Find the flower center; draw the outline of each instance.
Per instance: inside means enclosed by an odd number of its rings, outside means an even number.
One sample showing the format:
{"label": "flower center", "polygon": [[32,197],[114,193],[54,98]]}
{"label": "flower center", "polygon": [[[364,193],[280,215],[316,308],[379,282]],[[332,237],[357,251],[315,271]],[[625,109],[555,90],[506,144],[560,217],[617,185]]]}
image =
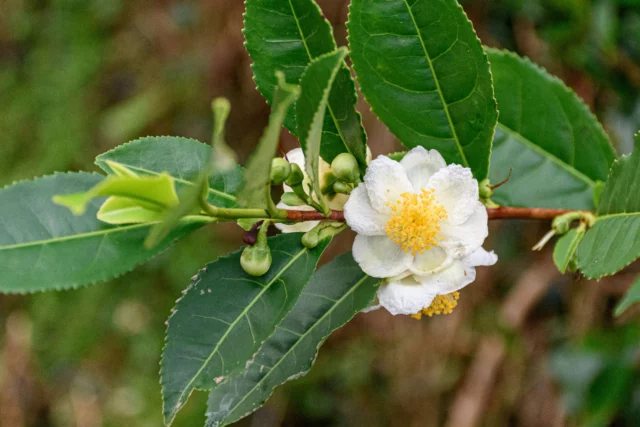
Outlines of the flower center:
{"label": "flower center", "polygon": [[421,193],[417,194],[406,191],[395,204],[388,203],[392,210],[391,217],[387,223],[385,229],[388,236],[406,252],[410,252],[414,255],[430,249],[438,244],[442,238],[439,234],[441,221],[447,218],[447,211],[435,198],[433,189],[422,189]]}
{"label": "flower center", "polygon": [[459,292],[453,292],[453,293],[444,295],[440,295],[436,296],[429,307],[423,309],[419,312],[411,316],[413,318],[418,319],[418,320],[422,318],[423,314],[431,317],[434,315],[447,314],[451,314],[456,306],[457,306],[460,294]]}

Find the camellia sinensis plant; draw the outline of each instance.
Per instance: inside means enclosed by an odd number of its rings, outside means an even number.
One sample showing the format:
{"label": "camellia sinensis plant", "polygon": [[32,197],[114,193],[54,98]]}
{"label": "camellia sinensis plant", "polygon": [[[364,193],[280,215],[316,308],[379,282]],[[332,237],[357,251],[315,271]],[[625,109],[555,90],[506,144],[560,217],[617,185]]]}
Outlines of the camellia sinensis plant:
{"label": "camellia sinensis plant", "polygon": [[[590,279],[614,274],[640,256],[640,134],[633,154],[617,158],[607,135],[587,106],[559,80],[526,59],[501,50],[483,48],[457,0],[352,0],[348,22],[349,46],[337,48],[330,26],[313,0],[247,0],[244,32],[257,87],[271,106],[270,122],[247,165],[240,167],[222,133],[230,106],[223,98],[213,101],[214,128],[212,145],[177,137],[152,137],[136,140],[98,156],[95,163],[104,173],[60,173],[10,185],[0,191],[0,292],[24,293],[75,288],[114,278],[145,262],[187,234],[217,222],[235,222],[246,230],[244,248],[211,262],[192,278],[169,317],[161,370],[165,422],[169,426],[194,389],[209,391],[207,426],[228,425],[260,407],[278,385],[308,372],[324,339],[359,312],[378,308],[416,318],[449,313],[455,308],[462,289],[475,280],[476,267],[495,265],[499,257],[483,248],[489,219],[514,218],[551,220],[551,229],[538,246],[559,235],[553,256],[559,271],[579,271]],[[367,103],[409,151],[372,159],[356,105],[356,86],[348,58]],[[357,233],[352,249],[316,271],[318,260],[334,236],[348,227]],[[298,138],[301,147],[280,158],[277,143],[283,126]],[[640,280],[620,304],[619,313],[640,297]],[[283,191],[278,201],[271,196],[274,185]],[[282,233],[267,237],[272,224]],[[500,185],[511,169],[507,184]]]}

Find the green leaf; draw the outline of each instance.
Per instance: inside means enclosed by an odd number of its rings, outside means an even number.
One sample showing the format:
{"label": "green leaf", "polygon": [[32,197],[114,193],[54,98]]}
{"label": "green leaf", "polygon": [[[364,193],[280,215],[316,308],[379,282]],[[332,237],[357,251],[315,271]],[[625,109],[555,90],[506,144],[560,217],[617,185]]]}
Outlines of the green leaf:
{"label": "green leaf", "polygon": [[[278,70],[284,72],[288,83],[299,84],[304,70],[312,60],[320,56],[334,51],[337,47],[333,37],[330,23],[324,18],[318,5],[312,0],[292,0],[284,1],[262,0],[246,0],[245,28],[246,46],[253,61],[252,67],[258,89],[271,105],[278,82],[274,72]],[[361,123],[361,118],[355,109],[357,98],[354,82],[347,66],[343,65],[337,75],[329,97],[328,105],[323,127],[322,141],[320,153],[324,160],[330,163],[340,153],[349,152],[355,156],[362,168],[366,168],[366,136]],[[298,135],[295,114],[295,110],[291,109],[286,116],[285,125],[294,135]]]}
{"label": "green leaf", "polygon": [[87,173],[71,173],[54,175],[18,183],[0,190],[0,257],[1,261],[0,276],[0,293],[21,293],[72,288],[91,284],[118,276],[130,270],[166,249],[172,242],[198,227],[211,221],[207,217],[189,217],[153,250],[144,250],[143,243],[151,225],[143,224],[115,227],[103,223],[95,217],[101,201],[93,200],[88,204],[86,215],[77,218],[68,209],[52,203],[52,196],[62,193],[86,191],[101,182],[103,176]]}
{"label": "green leaf", "polygon": [[573,259],[578,246],[583,237],[585,232],[584,228],[572,228],[558,240],[554,248],[553,257],[554,262],[559,271],[564,274],[566,272],[569,265]]}
{"label": "green leaf", "polygon": [[597,222],[586,234],[577,250],[578,266],[586,277],[596,279],[616,273],[640,257],[640,190],[640,132],[635,136],[635,148],[631,155],[622,157],[614,163],[607,182],[602,192],[601,199],[597,213]]}
{"label": "green leaf", "polygon": [[[97,157],[95,163],[109,174],[115,173],[106,161],[115,162],[141,175],[158,175],[166,171],[175,181],[179,191],[185,187],[193,186],[198,179],[200,172],[210,161],[212,151],[211,147],[196,140],[184,138],[163,136],[142,138],[117,147]],[[220,207],[233,207],[237,206],[235,195],[242,182],[242,168],[236,166],[225,173],[215,172],[209,178],[210,189],[208,199],[210,203]]]}
{"label": "green leaf", "polygon": [[150,222],[156,222],[162,220],[164,213],[161,211],[144,208],[136,201],[131,199],[120,197],[110,197],[102,204],[96,215],[99,220],[108,224],[116,225],[141,223]]}
{"label": "green leaf", "polygon": [[627,291],[625,295],[621,300],[615,307],[614,314],[616,317],[621,315],[629,308],[633,305],[640,302],[640,275],[633,283]]}
{"label": "green leaf", "polygon": [[176,306],[168,322],[166,345],[163,355],[161,368],[165,423],[169,425],[194,389],[211,390],[229,376],[242,371],[248,361],[252,359],[264,341],[274,333],[277,326],[292,308],[313,273],[319,258],[331,239],[326,239],[316,248],[309,250],[301,244],[301,233],[282,234],[268,239],[273,259],[271,268],[265,276],[255,277],[247,275],[242,269],[240,263],[241,249],[208,265],[196,276]]}
{"label": "green leaf", "polygon": [[488,176],[491,147],[497,116],[497,110],[487,58],[469,20],[456,0],[352,0],[348,25],[351,56],[361,89],[372,109],[405,146],[409,147],[422,146],[438,150],[448,162],[471,167],[475,177],[480,181]]}
{"label": "green leaf", "polygon": [[268,126],[261,139],[257,148],[247,163],[244,175],[244,186],[238,196],[238,201],[241,206],[245,207],[269,209],[272,203],[271,198],[271,191],[270,174],[272,161],[277,151],[283,121],[289,108],[296,100],[300,91],[297,86],[289,85],[284,81],[284,75],[278,71],[280,81],[279,86],[275,88],[274,100]]}
{"label": "green leaf", "polygon": [[230,424],[251,413],[264,404],[277,386],[307,373],[315,360],[319,347],[332,332],[346,324],[357,313],[369,306],[375,295],[379,279],[372,278],[364,274],[352,257],[351,252],[335,258],[330,264],[323,267],[316,272],[293,309],[248,365],[243,373],[230,378],[212,391],[209,396],[207,426],[214,427]]}
{"label": "green leaf", "polygon": [[115,196],[122,197],[135,202],[146,209],[158,211],[163,211],[177,205],[179,201],[175,189],[173,179],[167,174],[163,173],[157,176],[138,177],[114,175],[108,176],[88,191],[68,194],[55,195],[52,200],[58,204],[67,207],[76,215],[83,215],[89,202],[96,197],[105,196]]}
{"label": "green leaf", "polygon": [[608,137],[594,115],[579,97],[561,81],[527,59],[508,52],[487,48],[500,114],[492,153],[490,178],[494,182],[502,181],[514,169],[509,182],[497,189],[492,199],[498,204],[513,206],[576,209],[594,209],[594,193],[600,181],[606,181],[609,169],[615,158],[615,154]]}
{"label": "green leaf", "polygon": [[145,242],[145,247],[152,248],[158,244],[177,226],[181,219],[189,215],[201,213],[200,203],[203,195],[208,189],[206,176],[203,174],[195,184],[195,186],[187,188],[181,193],[180,201],[178,205],[168,211],[160,218],[160,222],[153,226]]}
{"label": "green leaf", "polygon": [[296,105],[296,114],[298,135],[305,154],[306,171],[313,183],[314,191],[325,214],[329,214],[329,209],[320,189],[319,165],[323,123],[327,107],[330,91],[337,74],[347,54],[346,48],[340,48],[334,52],[320,56],[312,61],[306,69],[300,81],[301,92],[300,97]]}

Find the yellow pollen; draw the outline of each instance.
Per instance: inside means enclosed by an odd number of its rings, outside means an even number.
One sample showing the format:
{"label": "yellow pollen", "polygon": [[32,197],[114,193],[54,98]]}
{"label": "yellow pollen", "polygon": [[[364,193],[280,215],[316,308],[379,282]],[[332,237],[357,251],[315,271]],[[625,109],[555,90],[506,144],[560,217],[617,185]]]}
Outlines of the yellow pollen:
{"label": "yellow pollen", "polygon": [[422,189],[421,193],[417,194],[406,191],[395,204],[388,203],[392,210],[391,217],[386,225],[385,230],[390,239],[401,246],[402,250],[413,254],[420,253],[439,245],[439,240],[443,240],[439,234],[441,221],[447,218],[447,211],[435,198],[433,189]]}
{"label": "yellow pollen", "polygon": [[411,316],[412,318],[420,320],[422,318],[423,314],[431,317],[434,315],[447,314],[451,314],[456,306],[457,306],[460,294],[459,292],[453,292],[453,293],[444,295],[440,295],[436,296],[429,307],[423,309],[419,312]]}

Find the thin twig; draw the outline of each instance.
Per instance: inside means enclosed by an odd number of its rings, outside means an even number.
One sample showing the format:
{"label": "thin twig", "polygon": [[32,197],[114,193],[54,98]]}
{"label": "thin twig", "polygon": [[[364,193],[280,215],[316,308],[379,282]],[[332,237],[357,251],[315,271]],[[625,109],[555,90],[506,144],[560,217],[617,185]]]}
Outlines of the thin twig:
{"label": "thin twig", "polygon": [[[558,216],[576,211],[563,209],[530,208],[508,207],[499,207],[497,208],[487,208],[488,216],[491,220],[502,219],[520,219],[525,220],[529,219],[536,220],[551,220]],[[332,211],[329,216],[324,216],[322,213],[314,211],[307,211],[287,210],[287,219],[291,221],[318,221],[327,220],[339,222],[345,222],[344,211]]]}

